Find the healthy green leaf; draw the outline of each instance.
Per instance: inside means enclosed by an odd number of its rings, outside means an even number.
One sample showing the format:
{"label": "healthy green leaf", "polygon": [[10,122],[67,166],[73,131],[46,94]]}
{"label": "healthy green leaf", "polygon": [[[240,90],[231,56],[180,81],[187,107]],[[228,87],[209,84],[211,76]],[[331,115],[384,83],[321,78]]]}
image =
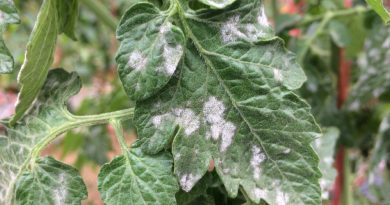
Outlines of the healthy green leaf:
{"label": "healthy green leaf", "polygon": [[332,39],[336,45],[340,47],[344,47],[348,46],[351,42],[351,39],[349,31],[344,23],[341,22],[337,20],[333,20],[329,22],[329,33],[332,38]]}
{"label": "healthy green leaf", "polygon": [[[169,146],[173,136],[172,149],[174,157],[174,169],[183,190],[190,191],[196,183],[207,171],[210,160],[214,159],[216,170],[231,197],[236,197],[240,186],[245,193],[253,202],[259,203],[262,198],[270,204],[320,204],[320,189],[318,181],[321,175],[318,168],[318,158],[310,144],[320,131],[310,112],[310,107],[290,90],[300,87],[306,78],[300,66],[296,63],[295,56],[284,48],[284,42],[274,35],[265,15],[262,1],[242,0],[221,12],[209,9],[194,11],[185,9],[187,1],[177,2],[170,8],[177,8],[176,16],[187,37],[183,56],[176,72],[167,85],[151,98],[137,102],[136,111],[134,119],[138,129],[138,135],[144,143],[142,149],[148,153],[155,153]],[[143,13],[136,16],[143,20]],[[157,67],[164,62],[158,62]]]}
{"label": "healthy green leaf", "polygon": [[386,24],[389,24],[390,22],[390,14],[384,6],[382,0],[366,0],[366,1],[373,9],[382,19]]}
{"label": "healthy green leaf", "polygon": [[57,161],[50,157],[37,159],[33,165],[31,170],[22,174],[16,184],[16,192],[17,198],[15,204],[26,205],[34,205],[38,203],[42,205],[77,205],[81,204],[81,201],[87,197],[87,189],[81,177],[76,169],[70,166]]}
{"label": "healthy green leaf", "polygon": [[333,184],[336,176],[336,171],[333,167],[333,159],[335,151],[335,146],[338,138],[341,132],[335,127],[323,128],[323,136],[317,139],[312,143],[314,148],[318,154],[320,159],[319,167],[323,175],[321,179],[320,178],[320,183],[322,191],[322,198],[327,200],[329,197],[329,191],[333,188]]}
{"label": "healthy green leaf", "polygon": [[39,13],[26,50],[24,62],[18,76],[18,81],[21,86],[21,89],[18,98],[18,102],[16,106],[16,112],[11,121],[11,124],[15,124],[16,121],[20,119],[31,106],[45,81],[49,68],[53,62],[53,58],[57,37],[59,34],[63,33],[67,34],[70,38],[75,38],[73,31],[75,22],[76,22],[78,10],[78,0],[62,1],[64,0],[44,0]]}
{"label": "healthy green leaf", "polygon": [[150,3],[142,3],[136,5],[127,11],[120,22],[117,32],[117,38],[122,42],[116,58],[119,65],[118,71],[125,89],[130,98],[134,100],[140,100],[145,99],[155,94],[164,86],[168,83],[174,73],[183,53],[184,35],[179,27],[172,25],[173,20],[170,15],[169,10],[164,13]]}
{"label": "healthy green leaf", "polygon": [[103,166],[99,174],[98,181],[98,188],[101,196],[105,204],[127,204],[132,205],[145,204],[168,205],[176,204],[175,195],[179,188],[176,180],[172,172],[172,158],[170,154],[166,152],[160,153],[156,155],[148,155],[144,153],[139,146],[141,143],[136,142],[124,155],[117,157],[111,162]]}
{"label": "healthy green leaf", "polygon": [[6,135],[0,135],[0,204],[13,204],[17,196],[15,196],[15,183],[21,176],[21,174],[30,169],[30,165],[34,168],[35,159],[44,145],[50,141],[59,134],[63,132],[66,127],[71,127],[80,126],[80,121],[74,121],[69,113],[66,109],[65,103],[67,99],[75,94],[80,90],[81,84],[79,77],[74,73],[70,74],[61,69],[57,69],[50,72],[47,80],[43,87],[43,89],[29,113],[26,117],[12,128],[5,124],[6,131]]}
{"label": "healthy green leaf", "polygon": [[17,11],[13,2],[14,1],[8,0],[2,0],[0,3],[0,74],[9,73],[13,72],[14,64],[14,60],[10,52],[6,46],[2,37],[4,28],[5,28],[7,24],[15,24],[20,22],[20,20]]}
{"label": "healthy green leaf", "polygon": [[348,101],[348,105],[350,109],[355,110],[365,106],[373,99],[378,98],[383,95],[385,95],[390,88],[390,28],[386,27],[379,23],[374,25],[370,34],[365,43],[364,53],[359,56],[358,63],[360,73],[357,81],[352,87]]}

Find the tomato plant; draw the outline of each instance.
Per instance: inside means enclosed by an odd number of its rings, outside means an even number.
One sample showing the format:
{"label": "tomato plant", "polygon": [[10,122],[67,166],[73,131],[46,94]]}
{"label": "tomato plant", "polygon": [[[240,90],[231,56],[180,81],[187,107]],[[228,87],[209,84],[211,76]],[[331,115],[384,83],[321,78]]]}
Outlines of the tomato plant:
{"label": "tomato plant", "polygon": [[[231,0],[177,0],[119,1],[126,6],[110,13],[101,1],[83,0],[43,0],[33,27],[20,66],[6,46],[14,42],[0,39],[0,73],[17,73],[19,89],[14,116],[1,120],[0,139],[0,204],[80,204],[88,195],[87,187],[77,168],[42,153],[49,145],[75,129],[89,127],[85,135],[105,135],[100,131],[91,131],[99,125],[110,124],[120,148],[120,155],[101,166],[97,179],[98,192],[104,204],[159,204],[163,205],[218,204],[319,204],[331,202],[335,204],[386,204],[390,200],[386,194],[390,187],[388,172],[389,164],[389,130],[390,46],[389,13],[382,1],[303,0],[299,1]],[[109,29],[115,30],[118,47],[115,56],[107,54],[106,59],[115,59],[118,77],[112,82],[118,84],[107,99],[93,99],[103,107],[101,114],[74,113],[68,103],[82,90],[81,72],[51,67],[63,67],[55,59],[63,55],[58,49],[57,41],[65,41],[68,45],[75,41],[88,42],[93,35],[81,27],[85,26],[83,11],[90,12]],[[24,11],[26,2],[20,1],[0,0],[0,35],[12,24],[24,23],[24,12],[18,14],[18,8]],[[85,144],[85,149],[96,145],[93,157],[99,162],[107,162],[98,153],[107,151],[102,144]],[[125,137],[128,123],[136,129],[137,138],[130,146]],[[112,97],[122,91],[127,97]],[[80,52],[80,56],[85,55],[80,48],[68,55]],[[105,109],[118,104],[122,109]],[[95,41],[102,45],[106,43],[97,37]],[[118,12],[121,16],[119,22],[114,18]],[[66,40],[60,39],[61,34],[66,35]],[[95,33],[102,30],[93,26]],[[64,141],[79,144],[77,140]],[[94,110],[93,106],[87,106],[87,110]],[[87,53],[99,52],[93,49]]]}

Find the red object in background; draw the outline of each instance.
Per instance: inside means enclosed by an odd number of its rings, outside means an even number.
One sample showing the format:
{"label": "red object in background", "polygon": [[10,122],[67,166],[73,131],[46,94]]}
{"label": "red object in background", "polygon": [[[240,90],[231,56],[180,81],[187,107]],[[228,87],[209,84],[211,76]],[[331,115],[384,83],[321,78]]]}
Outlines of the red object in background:
{"label": "red object in background", "polygon": [[347,60],[345,56],[345,51],[344,49],[340,49],[339,56],[340,60],[339,69],[338,88],[338,94],[337,107],[340,109],[347,98],[348,92],[349,83],[350,69],[351,65],[351,61]]}
{"label": "red object in background", "polygon": [[17,99],[17,95],[15,93],[8,91],[3,91],[5,92],[0,91],[0,119],[2,119],[10,117],[14,114],[14,105]]}

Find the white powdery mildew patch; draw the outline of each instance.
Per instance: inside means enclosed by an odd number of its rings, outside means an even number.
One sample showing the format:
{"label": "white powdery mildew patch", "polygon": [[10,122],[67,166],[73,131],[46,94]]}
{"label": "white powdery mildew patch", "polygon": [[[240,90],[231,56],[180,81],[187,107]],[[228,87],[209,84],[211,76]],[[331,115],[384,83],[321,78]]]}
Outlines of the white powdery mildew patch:
{"label": "white powdery mildew patch", "polygon": [[233,140],[234,134],[235,136],[236,127],[233,123],[226,121],[223,117],[225,109],[226,109],[222,101],[220,101],[215,97],[211,96],[205,103],[203,107],[203,113],[206,121],[210,126],[210,131],[206,133],[206,139],[212,138],[217,141],[221,136],[221,142],[220,149],[223,153],[231,144]]}
{"label": "white powdery mildew patch", "polygon": [[253,196],[254,194],[257,198],[264,199],[265,199],[268,194],[267,190],[264,190],[259,188],[255,188],[254,190],[253,188]]}
{"label": "white powdery mildew patch", "polygon": [[380,125],[379,131],[380,130],[382,132],[383,132],[389,129],[390,127],[390,125],[389,118],[385,118]]}
{"label": "white powdery mildew patch", "polygon": [[227,20],[222,26],[221,29],[222,38],[223,42],[227,43],[236,41],[238,37],[245,37],[245,35],[241,32],[239,31],[238,26],[240,18],[239,15],[235,15]]}
{"label": "white powdery mildew patch", "polygon": [[182,127],[184,128],[184,133],[188,136],[190,135],[194,132],[199,129],[200,123],[199,117],[197,116],[193,110],[189,109],[185,109],[177,108],[178,109],[173,109],[173,115],[175,116],[176,122],[177,123]]}
{"label": "white powdery mildew patch", "polygon": [[266,15],[265,12],[264,6],[263,5],[260,9],[259,16],[258,14],[257,20],[260,25],[265,27],[269,27],[269,23]]}
{"label": "white powdery mildew patch", "polygon": [[253,169],[253,176],[255,179],[259,179],[260,178],[261,170],[260,166],[262,162],[266,160],[266,156],[265,155],[262,151],[258,146],[254,145],[252,148],[252,157],[250,163]]}
{"label": "white powdery mildew patch", "polygon": [[201,175],[195,175],[191,173],[192,174],[186,174],[182,175],[180,179],[180,183],[181,187],[184,191],[189,192],[198,181],[201,177]]}
{"label": "white powdery mildew patch", "polygon": [[387,37],[384,42],[383,45],[384,48],[390,48],[390,37]]}
{"label": "white powdery mildew patch", "polygon": [[163,68],[161,68],[156,69],[159,70],[168,75],[172,75],[174,73],[183,53],[183,49],[181,45],[177,45],[173,46],[169,44],[166,40],[164,35],[171,31],[173,25],[169,22],[165,25],[163,25],[160,29],[160,35],[162,35],[162,39],[161,42],[163,45],[163,55],[164,63]]}
{"label": "white powdery mildew patch", "polygon": [[279,82],[283,81],[283,76],[281,70],[277,69],[273,69],[274,79]]}
{"label": "white powdery mildew patch", "polygon": [[146,68],[147,63],[147,59],[146,56],[139,51],[135,51],[131,53],[129,57],[128,64],[131,68],[137,71],[140,71]]}
{"label": "white powdery mildew patch", "polygon": [[281,205],[288,205],[289,203],[289,198],[284,192],[279,189],[277,189],[276,192],[276,204]]}
{"label": "white powdery mildew patch", "polygon": [[66,189],[63,187],[66,187],[66,183],[65,176],[62,172],[59,176],[58,180],[59,186],[56,187],[53,191],[53,196],[54,204],[57,205],[61,205],[65,204],[65,202],[67,195],[68,194]]}
{"label": "white powdery mildew patch", "polygon": [[[240,17],[239,15],[235,15],[227,20],[222,26],[221,29],[221,36],[224,43],[228,43],[233,42],[240,38],[242,39],[246,39],[251,41],[255,41],[262,37],[266,37],[266,33],[260,29],[259,29],[253,24],[245,24],[241,23],[241,29],[243,30],[240,30]],[[268,22],[264,14],[264,16],[259,19],[257,20],[263,23],[262,24],[264,23],[264,18],[268,26]]]}
{"label": "white powdery mildew patch", "polygon": [[175,123],[182,127],[184,129],[184,133],[188,136],[195,132],[195,131],[199,129],[200,125],[200,121],[198,116],[197,116],[195,112],[190,109],[187,109],[177,108],[172,110],[172,112],[160,115],[152,116],[151,121],[155,128],[160,129],[162,125],[163,121],[170,121],[171,123]]}

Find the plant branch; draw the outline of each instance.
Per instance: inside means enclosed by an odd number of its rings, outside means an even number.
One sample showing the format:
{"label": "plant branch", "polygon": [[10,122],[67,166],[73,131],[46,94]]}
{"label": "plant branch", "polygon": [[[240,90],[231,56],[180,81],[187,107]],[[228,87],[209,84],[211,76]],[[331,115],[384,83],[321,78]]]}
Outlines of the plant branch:
{"label": "plant branch", "polygon": [[113,127],[115,131],[116,137],[121,147],[123,155],[124,154],[127,152],[128,148],[128,147],[125,140],[123,131],[123,127],[121,123],[121,120],[115,119],[114,119],[110,121],[110,123]]}
{"label": "plant branch", "polygon": [[96,0],[79,0],[90,10],[107,26],[113,31],[115,32],[118,24],[118,21],[110,12],[100,1]]}
{"label": "plant branch", "polygon": [[39,158],[40,153],[50,142],[56,138],[59,134],[64,133],[72,129],[80,127],[85,127],[95,125],[108,123],[114,119],[121,120],[126,120],[132,118],[134,113],[134,108],[130,108],[128,109],[113,112],[95,115],[81,116],[76,116],[69,113],[67,115],[69,119],[69,122],[59,127],[52,131],[52,134],[48,136],[43,139],[37,144],[33,150],[31,155],[31,159]]}

